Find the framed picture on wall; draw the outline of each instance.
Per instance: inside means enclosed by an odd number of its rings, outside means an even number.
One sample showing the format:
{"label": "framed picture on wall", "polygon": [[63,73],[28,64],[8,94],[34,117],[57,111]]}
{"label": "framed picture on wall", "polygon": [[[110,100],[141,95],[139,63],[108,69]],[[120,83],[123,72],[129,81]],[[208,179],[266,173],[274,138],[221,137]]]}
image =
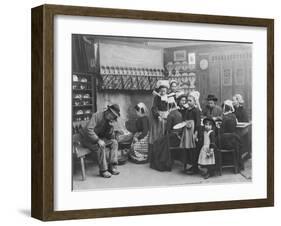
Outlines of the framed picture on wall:
{"label": "framed picture on wall", "polygon": [[231,86],[232,84],[232,70],[230,69],[224,69],[223,72],[223,78],[222,82],[224,86]]}
{"label": "framed picture on wall", "polygon": [[[32,203],[31,208],[32,216],[43,221],[167,213],[272,206],[274,202],[274,108],[273,39],[274,21],[269,19],[200,15],[175,13],[52,5],[43,5],[32,9]],[[208,64],[201,63],[201,68],[196,69],[197,56],[203,56]]]}
{"label": "framed picture on wall", "polygon": [[176,50],[178,51],[174,51],[174,61],[185,61],[186,59],[186,51],[184,50]]}

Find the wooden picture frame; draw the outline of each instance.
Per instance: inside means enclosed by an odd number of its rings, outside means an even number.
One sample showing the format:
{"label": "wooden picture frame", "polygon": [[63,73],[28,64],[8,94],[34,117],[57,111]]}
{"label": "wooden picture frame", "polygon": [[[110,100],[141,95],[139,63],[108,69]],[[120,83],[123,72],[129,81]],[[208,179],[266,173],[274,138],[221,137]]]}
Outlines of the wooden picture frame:
{"label": "wooden picture frame", "polygon": [[[82,7],[55,5],[43,5],[32,9],[32,118],[32,188],[31,213],[32,217],[45,221],[58,220],[123,216],[135,215],[173,213],[178,212],[199,211],[242,208],[274,206],[274,19],[269,19],[238,17],[175,13],[103,8]],[[133,19],[176,22],[201,23],[209,24],[249,26],[262,27],[267,29],[267,198],[261,199],[254,199],[231,201],[226,201],[191,203],[183,203],[164,205],[142,206],[115,208],[85,209],[80,209],[64,211],[54,211],[54,204],[54,110],[54,15],[64,15],[93,17]]]}

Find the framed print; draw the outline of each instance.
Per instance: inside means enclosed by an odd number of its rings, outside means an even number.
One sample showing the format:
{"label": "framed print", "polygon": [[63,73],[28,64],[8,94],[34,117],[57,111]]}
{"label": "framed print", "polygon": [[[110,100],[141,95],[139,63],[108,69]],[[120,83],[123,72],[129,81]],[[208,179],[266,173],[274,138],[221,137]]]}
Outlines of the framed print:
{"label": "framed print", "polygon": [[50,5],[43,5],[32,9],[32,205],[32,216],[43,221],[196,211],[274,206],[274,65],[274,21],[270,19],[201,15],[176,13]]}
{"label": "framed print", "polygon": [[186,59],[186,51],[184,50],[176,50],[178,51],[174,51],[174,61],[185,61]]}

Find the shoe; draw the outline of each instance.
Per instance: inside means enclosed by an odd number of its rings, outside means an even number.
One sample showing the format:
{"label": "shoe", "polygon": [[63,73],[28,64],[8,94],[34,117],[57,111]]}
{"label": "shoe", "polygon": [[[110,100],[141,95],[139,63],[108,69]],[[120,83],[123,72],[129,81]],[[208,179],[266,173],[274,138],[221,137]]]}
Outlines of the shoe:
{"label": "shoe", "polygon": [[119,175],[120,173],[114,166],[112,169],[111,167],[108,171],[113,175]]}
{"label": "shoe", "polygon": [[205,168],[200,168],[199,172],[201,176],[205,177],[204,176],[208,173],[208,170]]}
{"label": "shoe", "polygon": [[194,175],[196,173],[192,170],[194,169],[189,169],[184,172],[188,175]]}
{"label": "shoe", "polygon": [[100,171],[100,176],[106,178],[110,178],[112,174],[108,171]]}
{"label": "shoe", "polygon": [[210,173],[208,171],[203,177],[204,179],[208,179],[210,177]]}
{"label": "shoe", "polygon": [[192,175],[196,174],[198,170],[197,170],[193,167],[190,168],[184,172],[188,175]]}

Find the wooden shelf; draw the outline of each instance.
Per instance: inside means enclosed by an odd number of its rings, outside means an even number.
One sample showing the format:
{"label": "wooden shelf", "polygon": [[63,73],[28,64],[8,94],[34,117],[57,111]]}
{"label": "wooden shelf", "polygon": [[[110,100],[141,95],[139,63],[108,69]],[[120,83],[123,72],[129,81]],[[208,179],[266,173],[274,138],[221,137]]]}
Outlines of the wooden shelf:
{"label": "wooden shelf", "polygon": [[[96,89],[95,84],[95,74],[91,72],[92,73],[85,73],[73,72],[72,75],[72,122],[74,126],[83,126],[88,122],[92,115],[94,110],[95,102],[94,97],[95,99],[94,90]],[[73,81],[73,75],[75,75],[78,77],[77,81]],[[86,82],[80,81],[84,78],[88,81]],[[82,114],[76,114],[80,109]],[[83,96],[85,95],[89,95],[89,97],[85,98]],[[76,98],[74,97],[78,95],[82,97]],[[85,87],[85,89],[81,89],[80,86]],[[85,113],[85,111],[90,111],[90,113]],[[83,102],[88,103],[84,105]],[[80,105],[74,105],[76,104],[74,103],[78,104]],[[76,120],[79,119],[81,120]]]}
{"label": "wooden shelf", "polygon": [[91,104],[87,104],[89,105],[74,105],[72,106],[76,108],[85,107],[92,107],[94,105]]}
{"label": "wooden shelf", "polygon": [[74,113],[73,116],[77,117],[82,116],[88,115],[92,115],[92,113],[88,113],[78,114],[78,115]]}
{"label": "wooden shelf", "polygon": [[77,92],[92,92],[92,90],[90,89],[72,89],[72,91]]}
{"label": "wooden shelf", "polygon": [[76,72],[78,73],[73,72],[72,75],[72,76],[75,75],[80,76],[78,77],[83,76],[93,77],[94,75],[95,74],[85,73],[80,73]]}
{"label": "wooden shelf", "polygon": [[90,84],[91,83],[91,79],[90,81],[88,80],[87,82],[77,81],[72,81],[73,83],[78,84]]}

